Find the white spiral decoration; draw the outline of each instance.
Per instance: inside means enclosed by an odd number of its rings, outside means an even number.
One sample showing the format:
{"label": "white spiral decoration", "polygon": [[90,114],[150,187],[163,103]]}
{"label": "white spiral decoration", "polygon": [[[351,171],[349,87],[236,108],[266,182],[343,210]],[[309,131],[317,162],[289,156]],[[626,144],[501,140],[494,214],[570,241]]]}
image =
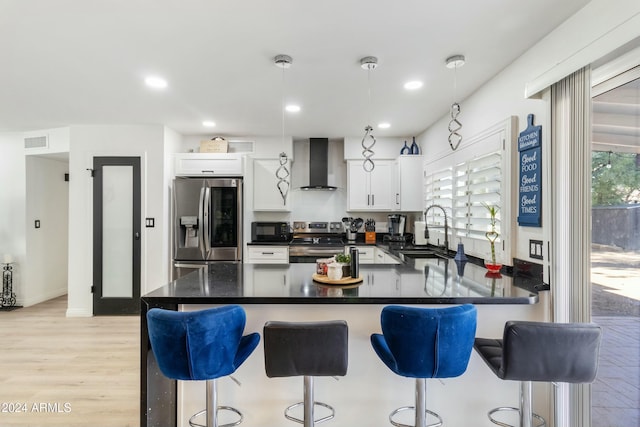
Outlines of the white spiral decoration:
{"label": "white spiral decoration", "polygon": [[370,158],[375,154],[372,149],[376,142],[376,140],[372,133],[371,133],[373,129],[370,125],[365,128],[365,134],[362,140],[361,144],[363,149],[362,153],[364,158],[363,167],[366,172],[370,172],[374,170],[375,166],[374,161]]}
{"label": "white spiral decoration", "polygon": [[462,135],[458,131],[462,129],[462,125],[457,119],[461,109],[459,103],[452,103],[450,114],[452,119],[449,123],[448,128],[450,133],[448,137],[448,141],[450,146],[453,151],[457,150],[462,140]]}
{"label": "white spiral decoration", "polygon": [[278,180],[277,187],[282,197],[283,201],[283,205],[286,205],[286,201],[290,187],[290,183],[288,180],[290,173],[286,166],[288,159],[286,153],[282,152],[279,157],[279,161],[280,165],[277,169],[275,174]]}

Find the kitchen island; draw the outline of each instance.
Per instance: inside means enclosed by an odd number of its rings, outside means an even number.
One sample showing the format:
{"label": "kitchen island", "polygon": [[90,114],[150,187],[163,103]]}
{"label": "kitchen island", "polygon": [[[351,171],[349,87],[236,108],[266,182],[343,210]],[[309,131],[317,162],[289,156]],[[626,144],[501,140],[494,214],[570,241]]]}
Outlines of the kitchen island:
{"label": "kitchen island", "polygon": [[[142,297],[141,318],[141,426],[184,426],[189,416],[204,407],[204,383],[170,381],[159,372],[147,339],[146,312],[154,307],[176,310],[195,310],[218,305],[239,304],[248,312],[245,333],[260,331],[267,320],[310,321],[345,319],[349,326],[349,372],[338,383],[329,377],[316,380],[316,399],[336,406],[337,416],[330,422],[333,426],[374,424],[386,425],[389,412],[402,405],[412,404],[414,389],[412,380],[392,374],[377,358],[369,344],[369,334],[380,331],[379,321],[380,311],[385,305],[396,304],[428,306],[472,303],[478,306],[478,336],[501,336],[505,320],[543,320],[545,316],[544,304],[538,304],[541,296],[534,290],[515,286],[511,277],[487,274],[485,269],[470,263],[458,265],[453,260],[433,257],[396,265],[360,265],[362,282],[346,286],[327,285],[314,282],[315,264],[268,265],[233,263],[217,263],[187,275]],[[273,426],[285,424],[281,413],[287,405],[302,400],[302,378],[268,379],[264,373],[263,349],[261,344],[234,376],[244,384],[241,388],[227,378],[219,381],[220,403],[238,407],[245,413],[244,426]],[[491,407],[518,402],[517,386],[496,379],[474,353],[467,372],[461,377],[447,381],[445,388],[440,381],[430,381],[428,387],[428,405],[441,414],[449,426],[476,423]],[[459,410],[459,404],[472,409],[474,414]],[[488,394],[485,389],[488,381],[494,389]],[[546,414],[545,407],[536,409]]]}

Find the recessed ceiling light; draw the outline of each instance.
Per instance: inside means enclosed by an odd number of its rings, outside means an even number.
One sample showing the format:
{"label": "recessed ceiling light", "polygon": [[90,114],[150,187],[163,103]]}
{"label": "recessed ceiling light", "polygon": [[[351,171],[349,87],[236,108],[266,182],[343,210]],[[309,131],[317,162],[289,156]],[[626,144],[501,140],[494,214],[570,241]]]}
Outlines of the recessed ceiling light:
{"label": "recessed ceiling light", "polygon": [[408,90],[415,90],[420,88],[423,86],[423,82],[419,81],[410,81],[404,84],[404,88]]}
{"label": "recessed ceiling light", "polygon": [[290,104],[285,107],[285,110],[289,112],[299,112],[301,109],[301,107],[297,105]]}
{"label": "recessed ceiling light", "polygon": [[378,128],[382,129],[386,129],[391,127],[390,123],[386,122],[383,122],[378,124]]}
{"label": "recessed ceiling light", "polygon": [[203,126],[208,127],[215,127],[216,125],[216,123],[212,121],[203,121],[202,124]]}
{"label": "recessed ceiling light", "polygon": [[162,89],[166,88],[168,84],[166,80],[160,77],[156,76],[148,76],[150,77],[145,78],[145,84],[150,87],[156,89]]}

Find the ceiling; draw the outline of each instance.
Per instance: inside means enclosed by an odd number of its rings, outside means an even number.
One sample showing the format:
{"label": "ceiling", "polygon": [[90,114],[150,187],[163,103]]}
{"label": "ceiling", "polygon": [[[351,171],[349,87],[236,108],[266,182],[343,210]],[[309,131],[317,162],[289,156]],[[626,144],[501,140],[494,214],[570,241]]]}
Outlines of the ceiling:
{"label": "ceiling", "polygon": [[[597,96],[593,98],[592,109],[592,149],[596,151],[608,151],[640,154],[640,77]],[[634,77],[640,76],[640,70],[637,71]]]}
{"label": "ceiling", "polygon": [[[285,133],[297,137],[338,137],[363,134],[365,125],[388,121],[391,128],[375,131],[377,136],[414,136],[447,113],[455,92],[457,101],[465,98],[583,6],[589,0],[461,0],[456,2],[447,0],[339,0],[307,1],[293,0],[0,0],[0,131],[24,131],[83,124],[163,124],[184,135],[263,136],[282,134],[282,100],[299,103],[301,112],[284,116]],[[163,91],[152,91],[143,84],[144,77],[151,74],[165,77],[169,86]],[[444,67],[447,56],[464,54],[467,63],[456,71]],[[280,53],[292,56],[293,66],[284,71],[274,65],[273,58]],[[360,58],[371,55],[378,58],[379,67],[369,73],[360,67]],[[413,92],[402,88],[408,80],[422,80],[425,86]],[[216,128],[203,128],[203,120],[214,120]]]}

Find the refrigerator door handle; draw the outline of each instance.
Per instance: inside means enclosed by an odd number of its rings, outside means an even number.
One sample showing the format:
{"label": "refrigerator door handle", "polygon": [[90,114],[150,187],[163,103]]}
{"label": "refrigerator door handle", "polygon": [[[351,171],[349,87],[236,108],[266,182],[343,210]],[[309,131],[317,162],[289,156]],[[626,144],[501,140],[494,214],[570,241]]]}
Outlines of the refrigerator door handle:
{"label": "refrigerator door handle", "polygon": [[203,213],[204,217],[204,233],[205,249],[206,253],[205,259],[207,259],[211,248],[210,244],[211,240],[210,219],[211,212],[210,211],[210,187],[206,186],[204,190],[204,209]]}
{"label": "refrigerator door handle", "polygon": [[204,185],[200,190],[199,204],[198,211],[198,229],[199,227],[198,236],[198,245],[200,250],[202,254],[202,259],[207,259],[204,255],[204,237],[205,223],[206,225],[204,214],[204,208],[205,210],[204,201],[204,196],[205,190]]}

